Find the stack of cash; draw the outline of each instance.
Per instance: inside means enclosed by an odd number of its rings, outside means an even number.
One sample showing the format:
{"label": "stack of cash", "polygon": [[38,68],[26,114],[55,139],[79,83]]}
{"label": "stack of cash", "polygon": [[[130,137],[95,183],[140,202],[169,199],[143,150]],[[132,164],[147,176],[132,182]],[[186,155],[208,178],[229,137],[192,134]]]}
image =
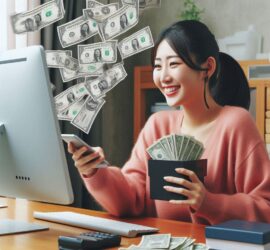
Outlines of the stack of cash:
{"label": "stack of cash", "polygon": [[153,160],[179,160],[183,161],[196,160],[200,159],[204,150],[203,144],[192,136],[184,135],[171,134],[161,138],[149,147],[147,149],[148,154],[150,155]]}
{"label": "stack of cash", "polygon": [[180,250],[205,250],[209,249],[205,244],[199,243],[195,243],[195,239],[187,237],[171,237],[171,234],[158,234],[154,235],[149,235],[143,236],[141,242],[137,245],[131,245],[130,247],[126,248],[119,248],[119,250],[142,250],[159,249]]}

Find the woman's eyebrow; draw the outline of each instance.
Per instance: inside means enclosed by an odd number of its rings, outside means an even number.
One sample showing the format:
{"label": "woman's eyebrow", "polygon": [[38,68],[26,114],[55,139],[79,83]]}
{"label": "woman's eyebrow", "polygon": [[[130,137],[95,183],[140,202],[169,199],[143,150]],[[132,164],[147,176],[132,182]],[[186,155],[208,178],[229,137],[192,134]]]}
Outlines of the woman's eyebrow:
{"label": "woman's eyebrow", "polygon": [[[176,55],[170,55],[172,56],[167,56],[165,59],[177,58],[180,59],[180,57]],[[161,58],[155,58],[155,60],[160,61],[161,61]]]}

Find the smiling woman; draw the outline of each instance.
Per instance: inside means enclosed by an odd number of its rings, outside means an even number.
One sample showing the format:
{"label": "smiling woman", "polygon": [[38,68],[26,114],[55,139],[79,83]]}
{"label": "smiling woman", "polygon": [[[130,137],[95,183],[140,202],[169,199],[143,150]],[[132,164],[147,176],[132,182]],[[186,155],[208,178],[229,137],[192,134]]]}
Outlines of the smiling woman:
{"label": "smiling woman", "polygon": [[[227,54],[220,52],[215,37],[203,23],[196,21],[181,21],[172,25],[163,31],[158,38],[152,51],[153,78],[154,82],[166,99],[167,103],[171,106],[182,106],[183,110],[157,112],[150,117],[141,132],[128,160],[122,169],[111,165],[105,169],[95,169],[96,165],[105,159],[103,148],[96,148],[99,157],[96,161],[96,155],[87,153],[85,148],[76,149],[70,143],[69,150],[88,190],[107,211],[118,216],[137,216],[144,215],[192,222],[202,224],[214,224],[231,219],[238,219],[270,222],[270,214],[265,212],[269,210],[270,194],[269,190],[270,180],[270,163],[264,143],[248,110],[250,99],[249,86],[243,71],[237,62]],[[175,178],[165,177],[166,184],[163,188],[168,192],[186,196],[186,199],[171,200],[167,202],[151,199],[148,171],[148,161],[151,157],[147,152],[148,148],[162,138],[171,134],[179,134],[192,136],[203,144],[205,149],[201,159],[207,159],[207,175],[203,184],[195,173],[184,168],[174,169],[180,176]],[[188,176],[187,180],[182,179],[181,175]]]}

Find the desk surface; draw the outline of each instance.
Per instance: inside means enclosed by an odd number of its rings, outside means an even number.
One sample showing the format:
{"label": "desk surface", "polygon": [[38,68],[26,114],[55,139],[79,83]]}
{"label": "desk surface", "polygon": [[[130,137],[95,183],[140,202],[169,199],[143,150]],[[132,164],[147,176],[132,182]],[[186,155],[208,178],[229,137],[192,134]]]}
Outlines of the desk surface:
{"label": "desk surface", "polygon": [[[14,219],[29,222],[34,222],[43,225],[48,226],[50,230],[12,235],[0,236],[0,249],[7,250],[58,250],[58,236],[63,235],[67,236],[71,234],[75,236],[79,234],[90,230],[68,226],[35,219],[33,217],[33,211],[51,212],[54,211],[70,211],[107,218],[118,219],[103,212],[70,207],[29,201],[20,199],[6,199],[0,197],[0,203],[5,203],[9,206],[6,208],[0,208],[0,219]],[[174,236],[186,236],[195,238],[197,242],[205,242],[204,230],[204,226],[194,224],[154,218],[134,218],[130,219],[121,219],[122,221],[160,228],[160,233],[170,233]],[[122,237],[121,247],[127,247],[132,244],[139,244],[141,237],[129,238]]]}

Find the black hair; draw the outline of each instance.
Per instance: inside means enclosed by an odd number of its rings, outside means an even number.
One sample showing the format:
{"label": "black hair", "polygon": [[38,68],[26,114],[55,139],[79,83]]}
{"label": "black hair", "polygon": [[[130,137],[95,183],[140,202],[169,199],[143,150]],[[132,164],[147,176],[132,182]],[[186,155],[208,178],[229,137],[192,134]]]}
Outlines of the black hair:
{"label": "black hair", "polygon": [[[165,40],[169,43],[172,48],[187,65],[191,68],[198,71],[207,71],[207,68],[201,67],[201,64],[205,62],[209,57],[213,57],[216,61],[216,70],[209,79],[209,86],[210,93],[213,98],[218,104],[223,106],[226,105],[237,106],[242,107],[248,110],[250,103],[250,93],[248,81],[241,67],[235,59],[225,53],[219,52],[219,48],[216,39],[206,25],[198,21],[192,20],[183,20],[175,23],[161,32],[155,43],[155,45],[152,51],[152,58],[151,56],[152,65],[154,65],[155,58],[157,49],[160,43]],[[205,98],[206,107],[208,106]],[[208,79],[205,79],[205,84],[208,80]]]}

